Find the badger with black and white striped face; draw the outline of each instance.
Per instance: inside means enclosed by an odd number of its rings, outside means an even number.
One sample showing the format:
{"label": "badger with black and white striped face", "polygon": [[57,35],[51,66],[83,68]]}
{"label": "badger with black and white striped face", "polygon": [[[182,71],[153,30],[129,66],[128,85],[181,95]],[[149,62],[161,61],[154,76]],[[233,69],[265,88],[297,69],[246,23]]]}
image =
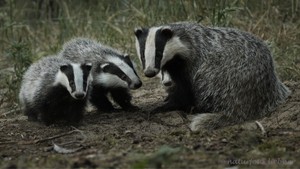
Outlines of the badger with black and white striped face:
{"label": "badger with black and white striped face", "polygon": [[19,99],[23,109],[24,113],[28,116],[29,120],[42,120],[47,125],[51,124],[61,119],[73,123],[77,123],[82,119],[86,103],[88,90],[92,77],[90,73],[92,66],[91,64],[81,64],[73,63],[65,59],[53,56],[43,58],[37,62],[32,64],[24,74],[19,95]]}
{"label": "badger with black and white striped face", "polygon": [[75,38],[65,44],[61,53],[60,54],[61,57],[66,58],[73,61],[82,62],[92,62],[94,66],[93,65],[92,71],[93,79],[91,95],[90,100],[92,104],[96,106],[99,110],[110,111],[114,109],[110,101],[108,100],[107,95],[109,93],[111,94],[114,101],[118,104],[124,109],[128,110],[137,108],[131,104],[131,95],[128,89],[137,89],[143,85],[136,71],[133,63],[130,58],[128,54],[123,54],[115,49],[101,44],[93,40],[84,38]]}
{"label": "badger with black and white striped face", "polygon": [[214,112],[207,114],[203,114],[194,118],[191,129],[196,130],[202,128],[207,128],[211,129],[239,123],[246,120],[259,118],[264,116],[274,110],[279,104],[284,102],[290,93],[289,89],[279,80],[275,73],[273,59],[270,51],[265,43],[260,39],[248,33],[236,29],[228,28],[216,28],[206,27],[196,23],[182,22],[147,28],[139,28],[135,29],[136,44],[137,53],[141,61],[145,76],[152,77],[156,75],[162,70],[168,73],[173,84],[171,88],[167,88],[168,94],[168,100],[166,104],[156,109],[161,111],[178,110],[188,111],[193,107],[200,112]]}
{"label": "badger with black and white striped face", "polygon": [[97,107],[98,110],[105,111],[111,111],[115,109],[111,103],[108,98],[108,94],[110,94],[112,99],[120,106],[125,110],[134,110],[138,108],[131,104],[132,97],[128,88],[128,83],[127,83],[130,79],[122,70],[119,66],[115,65],[114,63],[108,62],[101,63],[97,62],[93,68],[93,76],[92,89],[90,93],[90,102]]}

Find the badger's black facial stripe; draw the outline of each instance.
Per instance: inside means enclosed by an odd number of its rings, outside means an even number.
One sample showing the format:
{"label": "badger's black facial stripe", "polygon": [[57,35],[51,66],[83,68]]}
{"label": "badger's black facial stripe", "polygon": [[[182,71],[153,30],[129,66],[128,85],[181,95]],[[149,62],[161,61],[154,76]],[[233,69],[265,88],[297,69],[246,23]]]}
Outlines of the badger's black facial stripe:
{"label": "badger's black facial stripe", "polygon": [[91,65],[86,64],[82,64],[81,67],[83,74],[83,89],[87,89],[86,88],[88,84],[87,83],[89,74],[92,67]]}
{"label": "badger's black facial stripe", "polygon": [[132,69],[136,75],[137,77],[138,75],[136,71],[130,58],[128,54],[126,57],[124,55],[124,60]]}
{"label": "badger's black facial stripe", "polygon": [[60,67],[61,72],[63,72],[67,77],[69,81],[69,84],[71,88],[71,89],[73,93],[76,89],[75,83],[74,80],[74,71],[72,66],[70,65],[64,65]]}
{"label": "badger's black facial stripe", "polygon": [[129,56],[124,57],[126,56],[124,56],[123,60],[132,68],[133,68],[133,65],[131,60]]}
{"label": "badger's black facial stripe", "polygon": [[106,73],[112,74],[117,76],[124,81],[126,81],[129,85],[131,82],[131,80],[119,67],[112,63],[109,63],[109,64],[102,68],[102,70],[105,74]]}
{"label": "badger's black facial stripe", "polygon": [[138,40],[140,48],[140,52],[139,50],[141,57],[141,58],[143,69],[145,68],[145,47],[146,41],[149,31],[150,30],[146,29],[142,28],[144,29],[138,29],[135,33],[136,36]]}
{"label": "badger's black facial stripe", "polygon": [[155,50],[156,48],[155,55],[155,68],[160,69],[160,64],[162,59],[165,46],[169,39],[171,38],[173,34],[171,30],[169,29],[160,29],[162,30],[157,30],[155,37]]}

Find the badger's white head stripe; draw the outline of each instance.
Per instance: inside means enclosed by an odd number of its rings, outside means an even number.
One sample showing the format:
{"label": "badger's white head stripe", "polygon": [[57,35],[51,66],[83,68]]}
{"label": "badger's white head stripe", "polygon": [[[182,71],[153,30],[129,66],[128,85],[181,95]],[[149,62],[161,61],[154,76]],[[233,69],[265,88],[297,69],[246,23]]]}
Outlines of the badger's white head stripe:
{"label": "badger's white head stripe", "polygon": [[79,64],[72,64],[74,73],[74,81],[76,89],[75,91],[78,92],[85,92],[83,88],[83,74],[82,69],[81,69]]}
{"label": "badger's white head stripe", "polygon": [[[156,45],[156,32],[161,28],[159,27],[155,27],[150,29],[149,30],[145,45],[145,65],[144,72],[145,72],[149,70],[154,70],[155,68],[155,63]],[[156,73],[158,73],[159,70],[158,69]]]}

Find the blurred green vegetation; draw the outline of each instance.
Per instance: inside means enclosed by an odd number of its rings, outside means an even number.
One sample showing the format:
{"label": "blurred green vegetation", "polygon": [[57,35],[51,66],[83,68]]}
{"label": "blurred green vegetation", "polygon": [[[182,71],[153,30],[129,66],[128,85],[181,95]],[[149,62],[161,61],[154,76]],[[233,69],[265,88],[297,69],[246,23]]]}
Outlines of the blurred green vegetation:
{"label": "blurred green vegetation", "polygon": [[[276,62],[276,68],[280,76],[284,80],[293,80],[295,81],[300,79],[300,60],[299,56],[300,50],[300,2],[297,0],[270,0],[266,1],[256,0],[143,0],[120,0],[116,1],[104,0],[30,0],[26,1],[16,0],[0,0],[0,69],[6,69],[18,65],[18,69],[22,70],[26,69],[29,64],[19,64],[24,60],[25,55],[30,58],[26,61],[32,61],[41,57],[58,52],[61,48],[62,44],[72,38],[80,36],[97,39],[105,44],[112,46],[132,55],[133,60],[137,60],[134,45],[134,40],[133,31],[135,27],[143,26],[144,27],[179,21],[196,21],[208,26],[224,26],[233,27],[251,32],[262,38],[269,44]],[[22,72],[15,69],[7,75],[16,83],[4,82],[0,82],[0,88],[10,88],[17,90]],[[27,49],[19,51],[27,54],[21,54],[23,59],[16,59],[9,51],[14,50],[16,46],[23,46]],[[2,70],[0,76],[5,76],[7,80],[7,76]],[[17,102],[15,99],[10,101]]]}

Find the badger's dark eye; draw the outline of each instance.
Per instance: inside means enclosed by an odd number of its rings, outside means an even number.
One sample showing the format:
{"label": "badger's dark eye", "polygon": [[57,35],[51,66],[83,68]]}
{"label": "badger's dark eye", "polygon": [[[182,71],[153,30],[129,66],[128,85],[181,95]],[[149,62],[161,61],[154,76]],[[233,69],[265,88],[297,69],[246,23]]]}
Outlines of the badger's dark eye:
{"label": "badger's dark eye", "polygon": [[124,75],[121,75],[121,79],[125,81],[126,79],[126,75],[122,74]]}
{"label": "badger's dark eye", "polygon": [[72,88],[75,84],[74,81],[70,81],[69,83]]}

